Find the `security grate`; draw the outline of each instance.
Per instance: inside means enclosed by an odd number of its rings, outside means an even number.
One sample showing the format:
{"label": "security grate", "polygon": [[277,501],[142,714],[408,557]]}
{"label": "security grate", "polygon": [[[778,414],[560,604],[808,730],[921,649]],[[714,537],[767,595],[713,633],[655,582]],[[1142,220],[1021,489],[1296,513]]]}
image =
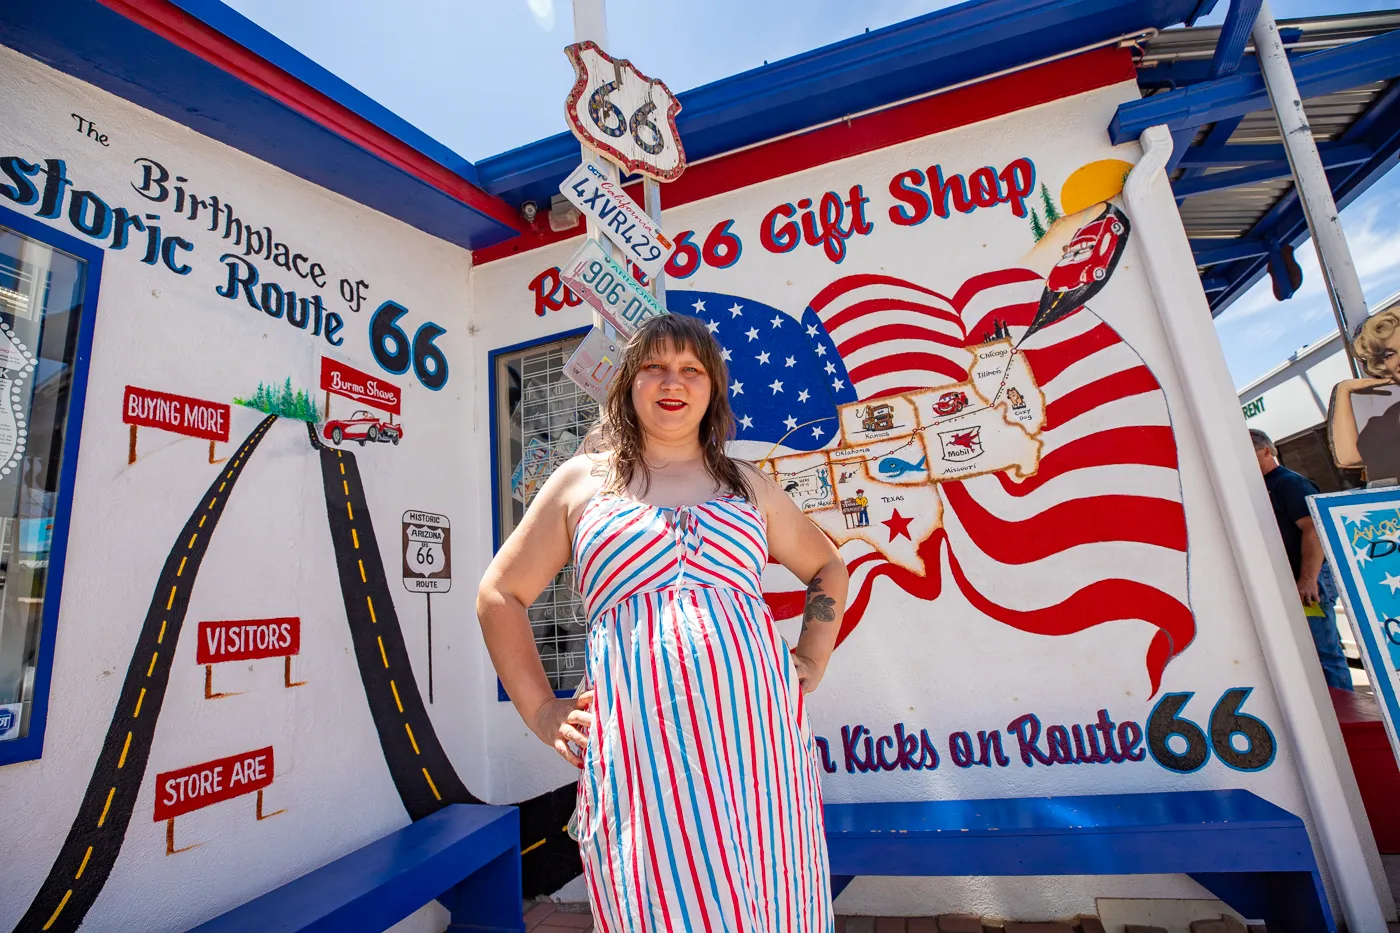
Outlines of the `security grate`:
{"label": "security grate", "polygon": [[[502,540],[516,527],[541,486],[558,466],[573,455],[598,418],[598,404],[565,376],[564,365],[580,340],[574,337],[498,358],[498,404],[506,407],[500,422],[510,433],[497,441],[503,460],[497,467],[508,482],[501,483]],[[587,627],[585,610],[577,589],[572,565],[563,569],[528,609],[529,622],[549,680],[557,692],[575,690],[583,675]]]}

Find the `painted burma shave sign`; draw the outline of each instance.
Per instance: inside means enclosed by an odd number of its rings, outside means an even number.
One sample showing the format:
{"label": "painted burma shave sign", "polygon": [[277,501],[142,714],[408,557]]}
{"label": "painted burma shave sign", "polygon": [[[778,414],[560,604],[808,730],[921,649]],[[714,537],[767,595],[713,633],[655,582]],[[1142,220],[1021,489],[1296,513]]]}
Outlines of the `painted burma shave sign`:
{"label": "painted burma shave sign", "polygon": [[401,414],[401,391],[399,387],[328,357],[322,357],[320,381],[320,389],[358,401],[392,414]]}

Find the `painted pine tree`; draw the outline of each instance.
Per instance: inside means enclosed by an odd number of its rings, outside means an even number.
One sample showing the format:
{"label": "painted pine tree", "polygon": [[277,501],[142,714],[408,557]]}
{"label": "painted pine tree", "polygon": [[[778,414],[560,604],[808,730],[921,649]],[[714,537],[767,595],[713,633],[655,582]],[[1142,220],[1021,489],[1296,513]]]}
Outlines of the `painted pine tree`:
{"label": "painted pine tree", "polygon": [[1030,220],[1031,227],[1035,241],[1038,242],[1044,237],[1047,231],[1041,221],[1039,216],[1034,208],[1031,209]]}
{"label": "painted pine tree", "polygon": [[1040,187],[1040,191],[1045,211],[1045,220],[1047,227],[1051,225],[1062,216],[1056,207],[1046,185],[1042,182]]}

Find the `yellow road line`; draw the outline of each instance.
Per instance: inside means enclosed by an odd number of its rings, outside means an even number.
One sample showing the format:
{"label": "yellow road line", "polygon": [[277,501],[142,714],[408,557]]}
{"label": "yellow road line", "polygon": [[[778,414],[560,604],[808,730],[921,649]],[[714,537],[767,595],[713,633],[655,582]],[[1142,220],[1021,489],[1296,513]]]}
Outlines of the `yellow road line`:
{"label": "yellow road line", "polygon": [[81,877],[91,855],[93,851],[93,846],[88,846],[83,860],[75,876],[75,880],[79,880]]}
{"label": "yellow road line", "polygon": [[173,584],[172,586],[167,606],[167,611],[171,610],[173,606],[173,602],[177,592],[177,587]]}
{"label": "yellow road line", "polygon": [[151,677],[158,658],[158,652],[154,652],[148,669],[147,678]]}
{"label": "yellow road line", "polygon": [[193,534],[188,545],[187,544],[187,549],[192,549],[197,539],[198,535],[198,531]]}
{"label": "yellow road line", "polygon": [[335,452],[337,453],[337,457],[340,458],[342,457],[342,452],[338,450]]}
{"label": "yellow road line", "polygon": [[212,510],[214,508],[217,501],[217,497],[213,498],[212,497],[208,506],[208,509]]}
{"label": "yellow road line", "polygon": [[97,824],[98,828],[102,827],[109,810],[111,803],[115,793],[115,785],[109,791],[105,804]]}
{"label": "yellow road line", "polygon": [[238,467],[241,461],[242,460],[235,460],[234,465],[234,467]]}
{"label": "yellow road line", "polygon": [[366,599],[372,623],[377,624],[377,620],[372,602],[372,598],[367,594]]}
{"label": "yellow road line", "polygon": [[226,474],[226,478],[231,478],[234,472],[230,469]]}
{"label": "yellow road line", "polygon": [[362,579],[362,583],[367,583],[367,578],[362,559],[359,559],[358,564]]}
{"label": "yellow road line", "polygon": [[118,769],[122,769],[129,750],[132,738],[132,733],[129,731],[125,742],[123,750],[119,759]]}
{"label": "yellow road line", "polygon": [[223,492],[226,486],[227,481],[223,481],[225,482],[221,482],[218,492]]}
{"label": "yellow road line", "polygon": [[352,539],[355,550],[359,548],[359,544],[357,532],[356,530],[352,528]]}
{"label": "yellow road line", "polygon": [[348,483],[347,479],[342,481],[344,493],[347,497],[349,496]]}
{"label": "yellow road line", "polygon": [[182,557],[180,564],[177,570],[177,577],[182,575],[187,559],[187,557]]}
{"label": "yellow road line", "polygon": [[138,718],[142,703],[147,689],[143,687],[140,692],[137,703],[136,702],[133,714],[133,718]]}
{"label": "yellow road line", "polygon": [[417,744],[416,740],[408,723],[406,721],[404,725],[412,746],[416,755],[420,755],[421,753]]}
{"label": "yellow road line", "polygon": [[348,500],[346,504],[349,520],[353,521],[353,510],[350,502]]}
{"label": "yellow road line", "polygon": [[206,516],[201,516],[198,528],[202,528],[207,518],[207,514]]}
{"label": "yellow road line", "polygon": [[345,471],[344,464],[340,462],[339,466],[341,475],[345,475]]}
{"label": "yellow road line", "polygon": [[72,889],[68,889],[60,902],[60,903],[42,929],[46,930],[50,929],[64,907],[70,898],[72,893]]}
{"label": "yellow road line", "polygon": [[423,767],[422,772],[429,785],[429,786],[438,802],[442,800],[441,796],[438,791],[427,769]]}
{"label": "yellow road line", "polygon": [[522,856],[544,845],[547,840],[542,839],[526,848],[521,851]]}
{"label": "yellow road line", "polygon": [[385,650],[382,639],[380,635],[377,640],[384,666],[386,669],[389,667]]}
{"label": "yellow road line", "polygon": [[404,711],[394,680],[391,679],[391,690],[392,690],[398,711],[402,714]]}
{"label": "yellow road line", "polygon": [[161,628],[157,638],[158,644],[163,643],[163,638],[166,630],[167,620],[162,620]]}

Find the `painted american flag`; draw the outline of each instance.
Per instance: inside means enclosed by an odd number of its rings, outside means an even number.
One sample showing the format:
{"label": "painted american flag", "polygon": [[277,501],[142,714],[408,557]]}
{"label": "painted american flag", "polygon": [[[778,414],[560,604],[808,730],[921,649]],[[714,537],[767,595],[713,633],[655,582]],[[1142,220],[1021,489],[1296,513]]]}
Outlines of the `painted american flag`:
{"label": "painted american flag", "polygon": [[[944,521],[917,545],[922,572],[892,562],[864,540],[850,541],[840,548],[852,578],[841,638],[859,625],[881,576],[920,599],[936,600],[949,579],[980,612],[1021,631],[1060,636],[1109,622],[1140,619],[1156,628],[1145,663],[1154,695],[1166,665],[1192,641],[1196,629],[1187,594],[1187,544],[1175,442],[1163,390],[1137,353],[1087,306],[1024,337],[1038,306],[1045,280],[1033,271],[1012,268],[974,276],[951,297],[891,276],[860,274],[839,279],[814,296],[798,322],[790,317],[758,332],[764,343],[782,341],[785,378],[776,392],[758,345],[736,315],[711,313],[710,308],[762,309],[770,323],[777,309],[715,293],[669,292],[670,309],[704,318],[727,352],[733,402],[742,440],[776,443],[791,451],[830,447],[836,430],[835,405],[966,380],[973,353],[966,348],[1000,334],[1018,343],[1047,402],[1038,472],[1020,483],[1004,472],[938,484]],[[800,615],[804,594],[800,591],[768,592],[767,600],[778,620]],[[831,428],[819,435],[789,428],[825,416]],[[797,404],[791,386],[808,399]]]}

